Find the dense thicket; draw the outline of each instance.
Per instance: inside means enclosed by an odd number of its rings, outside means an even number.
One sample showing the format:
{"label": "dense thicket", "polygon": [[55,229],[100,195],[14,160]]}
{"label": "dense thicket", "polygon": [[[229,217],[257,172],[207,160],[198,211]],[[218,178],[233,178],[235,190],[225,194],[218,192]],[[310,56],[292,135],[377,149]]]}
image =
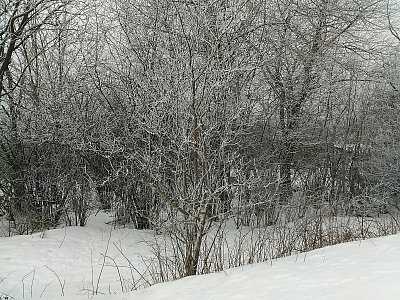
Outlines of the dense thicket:
{"label": "dense thicket", "polygon": [[395,8],[385,1],[227,0],[202,1],[132,0],[88,1],[40,0],[0,1],[0,92],[2,109],[0,116],[0,187],[2,192],[0,208],[20,234],[66,222],[71,225],[84,225],[90,212],[100,208],[113,210],[117,223],[132,224],[137,228],[154,228],[170,231],[185,247],[185,275],[195,275],[204,236],[213,223],[233,219],[237,225],[268,226],[283,218],[289,222],[313,212],[326,215],[371,215],[392,212],[399,204],[400,177],[398,120],[399,116],[399,75],[396,34]]}

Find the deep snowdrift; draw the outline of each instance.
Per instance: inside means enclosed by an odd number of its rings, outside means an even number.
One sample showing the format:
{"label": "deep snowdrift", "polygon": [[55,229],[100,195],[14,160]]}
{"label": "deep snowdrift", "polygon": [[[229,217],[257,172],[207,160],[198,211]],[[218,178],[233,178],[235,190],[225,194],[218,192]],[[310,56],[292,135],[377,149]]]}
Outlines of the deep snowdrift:
{"label": "deep snowdrift", "polygon": [[[131,289],[134,282],[140,282],[139,275],[146,273],[143,258],[151,256],[150,248],[143,241],[153,240],[152,232],[126,229],[113,230],[110,235],[110,227],[104,224],[107,217],[104,213],[90,220],[87,228],[70,228],[53,230],[30,236],[18,236],[10,238],[0,238],[0,300],[2,293],[18,299],[59,299],[63,293],[65,299],[92,299],[91,289],[97,290],[104,295],[95,295],[93,299],[126,299],[130,300],[149,299],[294,299],[298,300],[313,299],[376,299],[393,300],[400,299],[400,235],[391,236],[333,246],[269,262],[232,269],[219,273],[191,277],[176,281],[156,285],[146,289],[122,294],[122,290],[127,291]],[[132,273],[128,260],[133,264],[139,273]],[[109,258],[103,266],[104,254]],[[121,255],[118,249],[122,250],[125,256]]]}

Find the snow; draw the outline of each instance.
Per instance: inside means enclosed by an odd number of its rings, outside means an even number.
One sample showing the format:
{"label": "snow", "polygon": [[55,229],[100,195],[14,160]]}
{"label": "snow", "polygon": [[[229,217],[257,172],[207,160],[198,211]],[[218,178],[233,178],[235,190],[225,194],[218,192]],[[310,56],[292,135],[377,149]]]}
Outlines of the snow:
{"label": "snow", "polygon": [[[144,289],[122,293],[121,282],[122,277],[124,291],[130,290],[131,284],[140,278],[138,273],[130,274],[128,259],[143,276],[147,273],[143,260],[152,256],[146,241],[154,240],[153,231],[141,231],[130,229],[113,229],[104,223],[110,218],[103,212],[90,219],[87,228],[71,227],[52,230],[28,236],[16,236],[9,238],[0,238],[0,294],[10,295],[16,299],[125,299],[129,300],[150,299],[214,299],[274,299],[278,300],[293,299],[299,300],[314,299],[352,299],[400,299],[400,235],[395,235],[337,245],[267,262],[227,270],[223,272],[199,276],[194,276],[171,282],[163,283]],[[111,260],[107,259],[102,271],[103,257],[105,253],[115,260],[121,275]],[[101,271],[98,291],[104,294],[92,296],[91,290],[95,289]],[[123,250],[126,259],[120,254],[117,247]],[[64,292],[64,298],[59,297]]]}

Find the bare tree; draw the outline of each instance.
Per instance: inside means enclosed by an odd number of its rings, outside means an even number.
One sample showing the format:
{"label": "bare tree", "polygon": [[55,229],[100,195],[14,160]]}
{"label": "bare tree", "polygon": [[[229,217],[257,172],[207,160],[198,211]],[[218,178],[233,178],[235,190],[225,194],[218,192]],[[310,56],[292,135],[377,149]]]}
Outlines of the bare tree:
{"label": "bare tree", "polygon": [[304,126],[308,119],[308,110],[317,107],[320,95],[326,91],[325,87],[330,84],[335,84],[336,78],[329,78],[331,71],[346,70],[346,64],[342,59],[353,52],[363,56],[364,51],[369,51],[365,47],[365,41],[360,33],[365,31],[363,26],[371,21],[380,5],[380,1],[368,1],[361,3],[354,1],[339,1],[335,2],[322,0],[317,2],[297,1],[264,1],[262,24],[260,31],[260,40],[255,46],[264,58],[263,62],[260,66],[273,98],[270,103],[277,106],[276,122],[279,128],[280,142],[278,154],[279,170],[279,186],[281,203],[287,203],[293,193],[294,170],[297,160],[296,156],[303,144],[308,142],[301,139],[304,135]]}
{"label": "bare tree", "polygon": [[[39,116],[33,109],[41,101],[39,92],[42,76],[39,66],[40,61],[39,57],[53,44],[54,39],[40,39],[54,27],[53,23],[62,13],[66,13],[65,8],[70,1],[2,1],[1,22],[0,41],[0,96],[2,108],[1,115],[1,143],[3,168],[2,172],[7,179],[1,182],[1,187],[8,200],[8,210],[12,219],[14,212],[26,210],[24,214],[29,215],[28,210],[34,209],[35,203],[43,203],[44,199],[35,199],[35,194],[40,191],[32,185],[33,181],[33,174],[28,171],[30,167],[43,153],[43,145],[32,145],[31,126],[39,120],[32,120],[34,115]],[[34,229],[27,225],[26,231]]]}

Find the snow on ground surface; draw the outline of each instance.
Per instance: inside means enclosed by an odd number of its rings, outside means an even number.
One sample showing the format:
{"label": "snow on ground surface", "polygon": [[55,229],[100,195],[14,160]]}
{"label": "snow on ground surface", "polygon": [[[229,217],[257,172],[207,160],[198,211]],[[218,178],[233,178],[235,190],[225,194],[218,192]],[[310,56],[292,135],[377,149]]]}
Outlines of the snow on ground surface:
{"label": "snow on ground surface", "polygon": [[[128,259],[142,275],[146,271],[142,258],[151,257],[151,252],[144,240],[153,240],[153,232],[128,229],[112,230],[110,236],[110,226],[104,224],[108,217],[105,213],[99,213],[96,217],[92,217],[86,228],[72,227],[47,231],[29,236],[17,236],[9,238],[0,238],[0,300],[2,294],[8,294],[17,299],[106,299],[114,300],[165,299],[219,299],[270,299],[275,300],[338,299],[342,300],[369,299],[400,300],[400,235],[396,235],[327,247],[309,252],[272,261],[228,270],[218,273],[190,277],[172,282],[159,284],[146,289],[121,294],[121,277],[124,290],[130,290],[132,275],[136,281],[138,273],[130,273]],[[115,264],[107,262],[102,271],[103,258],[105,254],[115,260]],[[98,285],[98,291],[104,294],[92,297],[90,290],[96,289]],[[58,278],[64,287],[64,297],[60,297],[62,291]],[[122,249],[126,259],[116,248]],[[101,271],[99,284],[97,283]]]}

